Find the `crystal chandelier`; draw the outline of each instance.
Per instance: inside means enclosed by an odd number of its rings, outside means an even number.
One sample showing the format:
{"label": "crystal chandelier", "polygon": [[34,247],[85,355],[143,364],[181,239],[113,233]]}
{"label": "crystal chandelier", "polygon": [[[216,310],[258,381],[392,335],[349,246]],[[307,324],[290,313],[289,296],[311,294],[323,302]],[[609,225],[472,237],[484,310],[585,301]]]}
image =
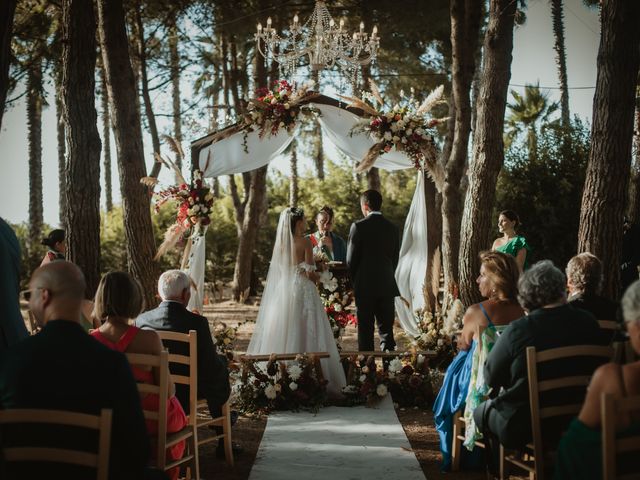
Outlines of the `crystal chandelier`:
{"label": "crystal chandelier", "polygon": [[324,1],[316,0],[315,7],[312,15],[302,27],[296,14],[293,22],[281,37],[272,26],[272,19],[268,17],[265,29],[259,22],[255,36],[258,50],[265,58],[269,55],[279,63],[285,75],[292,75],[295,71],[299,60],[308,57],[312,75],[316,75],[324,68],[331,68],[335,65],[344,70],[351,70],[352,74],[356,74],[359,66],[368,64],[376,58],[379,42],[375,25],[370,36],[364,30],[364,23],[360,22],[360,30],[350,35],[344,28],[343,19],[337,25],[331,16]]}

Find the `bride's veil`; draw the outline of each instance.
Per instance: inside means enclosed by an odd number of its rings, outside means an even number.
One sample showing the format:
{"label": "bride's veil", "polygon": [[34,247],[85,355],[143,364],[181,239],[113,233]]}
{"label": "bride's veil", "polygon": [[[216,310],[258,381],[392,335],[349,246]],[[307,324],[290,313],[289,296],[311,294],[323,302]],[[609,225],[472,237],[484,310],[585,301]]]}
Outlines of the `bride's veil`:
{"label": "bride's veil", "polygon": [[294,333],[290,331],[293,318],[293,307],[292,290],[295,277],[295,267],[293,263],[293,235],[291,231],[291,209],[287,208],[280,215],[273,251],[265,286],[253,334],[247,350],[248,354],[286,353],[288,335]]}

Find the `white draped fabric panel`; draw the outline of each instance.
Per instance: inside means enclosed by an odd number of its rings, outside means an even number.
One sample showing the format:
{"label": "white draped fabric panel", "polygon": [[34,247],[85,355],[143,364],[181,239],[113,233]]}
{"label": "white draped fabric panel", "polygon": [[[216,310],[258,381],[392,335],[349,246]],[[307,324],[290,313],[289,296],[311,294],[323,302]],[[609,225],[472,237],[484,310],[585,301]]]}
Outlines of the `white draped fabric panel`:
{"label": "white draped fabric panel", "polygon": [[204,280],[206,257],[206,244],[205,237],[208,226],[199,225],[202,235],[198,234],[198,228],[194,229],[192,236],[192,244],[189,256],[187,267],[185,271],[191,278],[194,283],[191,288],[191,297],[188,306],[189,310],[196,310],[201,313],[203,312],[204,294]]}
{"label": "white draped fabric panel", "polygon": [[[294,137],[283,129],[275,136],[265,135],[261,140],[257,131],[249,133],[246,140],[247,151],[243,145],[244,133],[238,133],[210,145],[202,149],[199,154],[199,165],[202,170],[210,157],[208,166],[204,173],[204,177],[214,177],[251,171],[267,164],[279,155],[286,149]],[[310,104],[321,112],[320,123],[327,138],[345,155],[357,162],[363,159],[369,149],[376,141],[364,134],[349,135],[350,130],[361,118],[343,109],[334,106]],[[402,153],[391,151],[381,156],[376,162],[375,167],[387,170],[396,170],[409,168],[413,165],[410,159]]]}
{"label": "white draped fabric panel", "polygon": [[[423,172],[420,172],[411,206],[404,227],[399,263],[395,275],[401,294],[409,303],[409,308],[400,299],[396,299],[396,310],[402,326],[409,335],[418,335],[417,324],[412,312],[425,306],[422,292],[427,264],[427,240],[426,209]],[[248,134],[246,141],[247,151],[245,151],[243,133],[236,134],[205,147],[199,152],[199,165],[203,170],[209,157],[209,163],[204,173],[204,177],[213,177],[250,171],[266,165],[284,151],[294,138],[288,132],[282,130],[275,136],[266,135],[260,140],[257,131]],[[364,134],[348,135],[353,126],[362,119],[356,115],[338,107],[321,104],[310,104],[321,112],[319,119],[324,135],[345,155],[357,162],[363,159],[369,149],[375,142],[371,137]],[[204,283],[205,246],[204,237],[195,238],[187,271],[196,284],[198,289],[192,289],[192,297],[188,307],[202,312]],[[411,168],[414,163],[401,152],[391,151],[378,158],[374,166],[390,171]]]}
{"label": "white draped fabric panel", "polygon": [[396,312],[402,327],[410,335],[415,336],[419,334],[414,312],[424,307],[423,287],[425,283],[427,264],[427,220],[426,201],[424,191],[424,174],[420,170],[410,209],[405,222],[399,260],[395,275],[401,296],[409,303],[409,307],[397,296],[395,300]]}

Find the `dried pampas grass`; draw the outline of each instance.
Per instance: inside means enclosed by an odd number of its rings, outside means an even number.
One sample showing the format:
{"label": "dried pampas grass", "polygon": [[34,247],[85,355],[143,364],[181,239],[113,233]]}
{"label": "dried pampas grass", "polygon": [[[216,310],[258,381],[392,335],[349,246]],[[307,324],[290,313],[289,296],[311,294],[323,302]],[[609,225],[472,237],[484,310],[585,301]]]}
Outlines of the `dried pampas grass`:
{"label": "dried pampas grass", "polygon": [[154,257],[154,260],[159,260],[165,253],[173,248],[177,243],[180,239],[185,230],[182,226],[176,223],[170,226],[165,233],[165,237],[156,254]]}
{"label": "dried pampas grass", "polygon": [[441,85],[434,90],[430,94],[421,105],[418,109],[416,113],[422,115],[428,113],[440,100],[442,96],[445,86]]}
{"label": "dried pampas grass", "polygon": [[364,158],[356,165],[355,169],[356,173],[361,173],[367,171],[372,168],[376,161],[380,155],[380,150],[385,146],[385,141],[381,141],[373,145],[368,151]]}

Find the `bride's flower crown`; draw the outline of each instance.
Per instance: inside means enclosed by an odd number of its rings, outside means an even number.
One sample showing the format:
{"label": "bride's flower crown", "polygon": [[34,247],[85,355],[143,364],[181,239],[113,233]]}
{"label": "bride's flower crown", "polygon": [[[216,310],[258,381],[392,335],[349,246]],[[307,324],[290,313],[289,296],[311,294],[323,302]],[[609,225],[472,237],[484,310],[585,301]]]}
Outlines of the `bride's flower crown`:
{"label": "bride's flower crown", "polygon": [[291,215],[296,217],[300,216],[304,216],[304,210],[301,208],[295,207],[291,207],[290,206],[289,211]]}

